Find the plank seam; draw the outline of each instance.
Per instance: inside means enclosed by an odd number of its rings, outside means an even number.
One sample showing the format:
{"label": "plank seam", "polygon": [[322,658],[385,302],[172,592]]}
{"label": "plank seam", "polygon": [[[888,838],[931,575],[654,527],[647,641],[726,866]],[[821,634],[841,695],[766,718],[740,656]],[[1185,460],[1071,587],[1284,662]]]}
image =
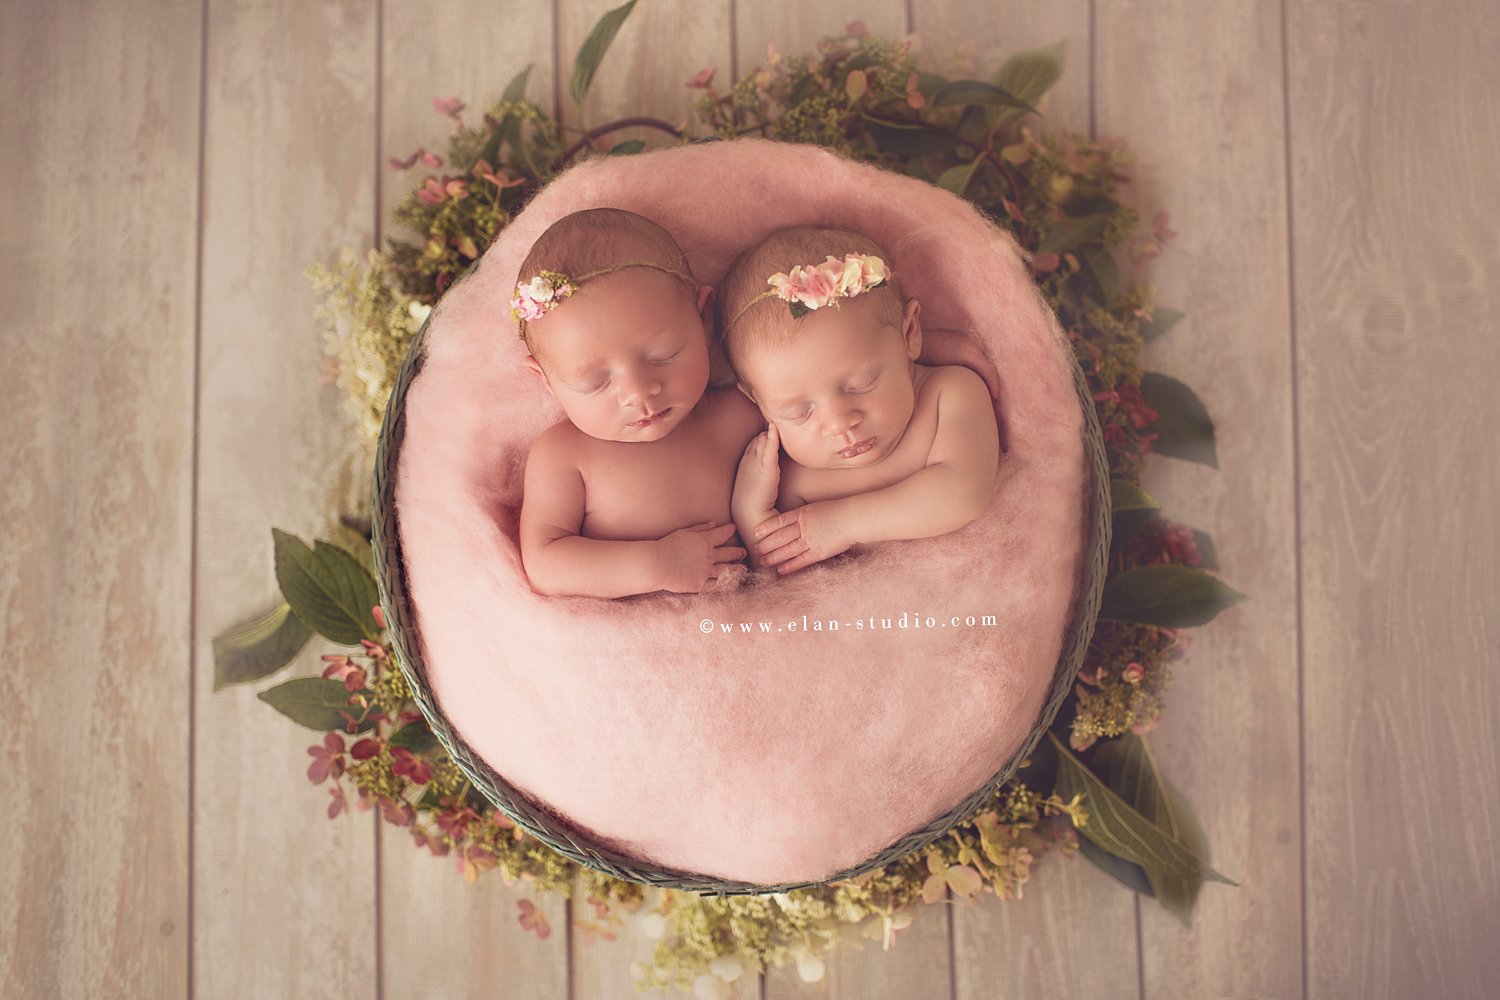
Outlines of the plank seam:
{"label": "plank seam", "polygon": [[1297,295],[1295,253],[1292,155],[1292,129],[1290,87],[1288,11],[1286,0],[1279,0],[1283,97],[1284,194],[1286,217],[1290,394],[1292,425],[1294,562],[1297,651],[1297,702],[1299,821],[1299,886],[1301,993],[1304,1000],[1308,995],[1308,984],[1307,852],[1306,848],[1307,810],[1306,790],[1305,655],[1302,524],[1302,477],[1296,309]]}
{"label": "plank seam", "polygon": [[191,511],[188,626],[189,636],[189,702],[187,843],[186,972],[188,1000],[194,997],[195,909],[195,839],[196,817],[197,676],[199,663],[197,620],[198,614],[199,506],[200,452],[204,257],[205,247],[206,161],[209,31],[209,0],[202,0],[200,7],[200,79],[198,118],[195,264],[192,428],[190,501]]}

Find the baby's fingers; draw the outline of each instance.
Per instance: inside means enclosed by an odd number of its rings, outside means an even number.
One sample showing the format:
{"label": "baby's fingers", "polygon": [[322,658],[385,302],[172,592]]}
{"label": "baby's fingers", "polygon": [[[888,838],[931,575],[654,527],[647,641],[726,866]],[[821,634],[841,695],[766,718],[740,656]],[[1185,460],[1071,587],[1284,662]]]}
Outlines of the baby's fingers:
{"label": "baby's fingers", "polygon": [[[794,539],[762,557],[762,566],[776,567],[780,564],[804,555],[808,552],[807,546],[798,539]],[[778,572],[786,572],[785,567],[781,567]]]}
{"label": "baby's fingers", "polygon": [[763,432],[765,440],[764,453],[761,460],[768,466],[777,466],[780,448],[778,431],[775,424],[769,424],[767,431]]}
{"label": "baby's fingers", "polygon": [[709,537],[715,546],[721,546],[727,543],[734,534],[737,529],[734,523],[730,522],[709,533]]}
{"label": "baby's fingers", "polygon": [[807,549],[798,554],[792,559],[777,567],[778,575],[789,575],[799,571],[821,560],[813,554],[811,550]]}

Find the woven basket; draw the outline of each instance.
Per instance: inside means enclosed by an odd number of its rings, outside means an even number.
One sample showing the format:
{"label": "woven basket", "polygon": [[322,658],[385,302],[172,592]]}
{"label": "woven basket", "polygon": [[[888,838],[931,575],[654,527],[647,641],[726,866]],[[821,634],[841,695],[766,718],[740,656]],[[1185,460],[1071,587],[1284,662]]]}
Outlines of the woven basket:
{"label": "woven basket", "polygon": [[425,322],[405,356],[385,413],[375,459],[373,510],[373,545],[380,597],[398,664],[434,735],[477,790],[515,823],[562,856],[621,880],[718,896],[785,892],[855,877],[883,867],[934,842],[949,829],[971,817],[1035,749],[1056,716],[1074,682],[1096,623],[1107,568],[1111,517],[1108,462],[1091,395],[1078,364],[1069,351],[1069,363],[1082,413],[1085,459],[1090,469],[1084,522],[1089,535],[1074,595],[1070,623],[1048,698],[1027,738],[1003,767],[948,814],[896,841],[875,857],[820,882],[787,883],[770,886],[717,879],[693,873],[653,867],[608,849],[569,825],[556,812],[520,793],[468,746],[430,696],[428,678],[417,638],[420,619],[407,591],[395,499],[396,472],[405,429],[404,405],[408,388],[422,369],[427,328]]}

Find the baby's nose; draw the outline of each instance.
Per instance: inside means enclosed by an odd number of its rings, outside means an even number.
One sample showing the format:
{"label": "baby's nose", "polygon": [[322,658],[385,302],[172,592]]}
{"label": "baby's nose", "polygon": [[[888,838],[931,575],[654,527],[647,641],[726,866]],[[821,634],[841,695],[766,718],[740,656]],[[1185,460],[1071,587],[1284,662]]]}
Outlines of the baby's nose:
{"label": "baby's nose", "polygon": [[826,433],[832,436],[838,436],[846,433],[862,421],[862,412],[851,409],[831,414],[825,425]]}
{"label": "baby's nose", "polygon": [[638,405],[660,393],[661,386],[658,380],[647,377],[638,377],[625,380],[621,383],[620,394],[620,400],[623,405]]}

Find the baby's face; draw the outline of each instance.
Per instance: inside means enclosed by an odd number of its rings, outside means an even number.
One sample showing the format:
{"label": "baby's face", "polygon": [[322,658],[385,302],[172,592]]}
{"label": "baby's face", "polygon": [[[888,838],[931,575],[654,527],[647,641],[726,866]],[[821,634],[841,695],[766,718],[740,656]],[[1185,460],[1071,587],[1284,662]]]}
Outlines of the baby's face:
{"label": "baby's face", "polygon": [[651,268],[629,268],[589,280],[553,311],[533,322],[530,335],[539,356],[526,358],[527,366],[543,375],[548,391],[558,400],[569,420],[590,437],[621,442],[649,442],[665,438],[700,401],[708,381],[709,286],[699,288],[695,303],[680,280]]}
{"label": "baby's face", "polygon": [[799,465],[814,468],[849,468],[875,465],[892,452],[904,433],[914,410],[913,364],[922,349],[917,300],[907,302],[902,329],[882,324],[870,298],[858,297],[844,301],[839,308],[820,309],[795,321],[799,328],[791,340],[778,346],[762,345],[749,350],[738,366],[766,420],[776,425],[784,450]]}

